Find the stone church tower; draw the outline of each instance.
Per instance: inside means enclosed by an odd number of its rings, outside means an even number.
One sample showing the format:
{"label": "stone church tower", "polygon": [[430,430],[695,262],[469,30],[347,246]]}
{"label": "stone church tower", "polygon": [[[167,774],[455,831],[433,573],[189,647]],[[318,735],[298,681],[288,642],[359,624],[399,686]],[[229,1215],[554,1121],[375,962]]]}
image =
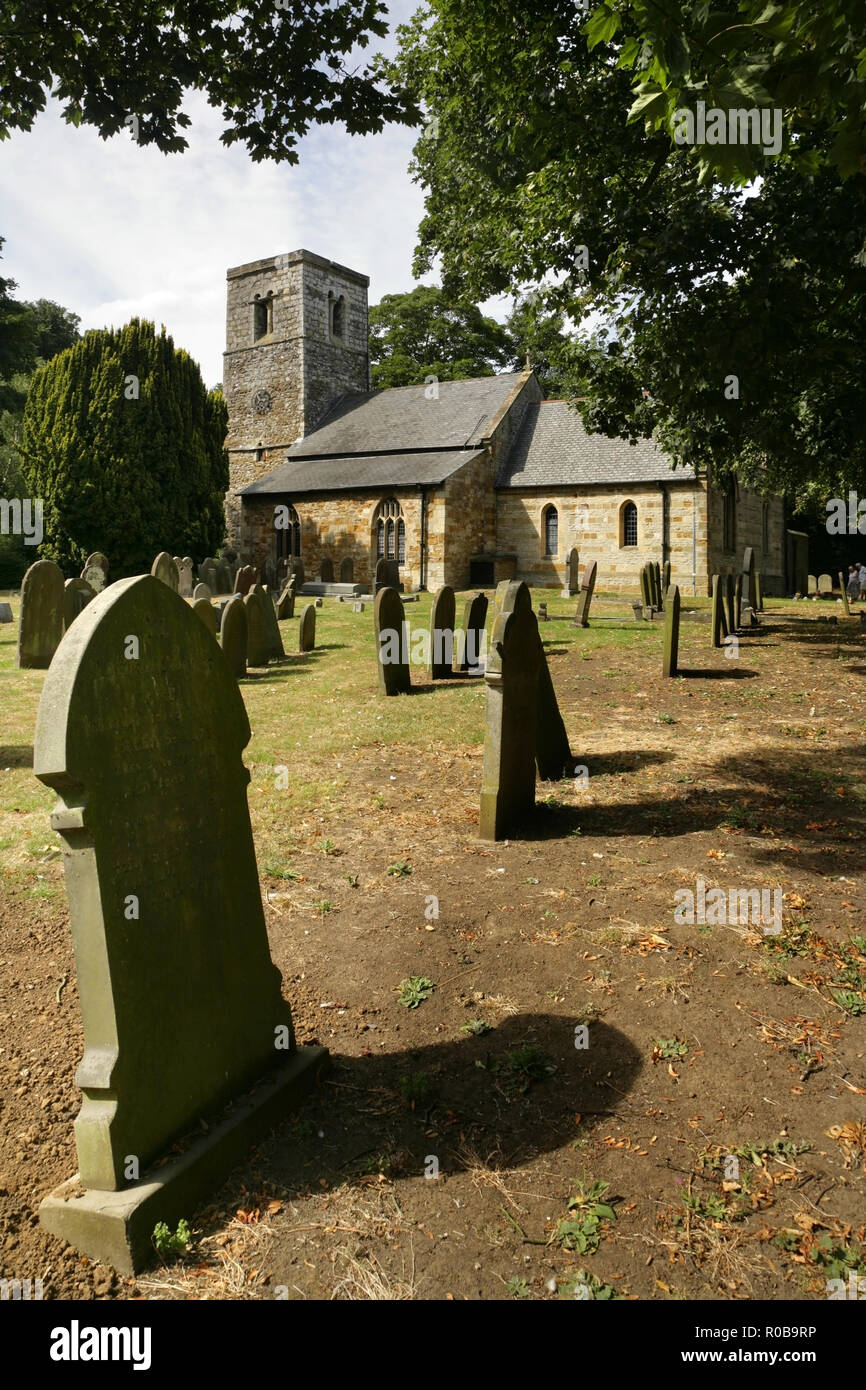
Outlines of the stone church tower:
{"label": "stone church tower", "polygon": [[242,555],[244,551],[238,490],[271,472],[283,459],[286,448],[305,435],[343,394],[369,390],[367,277],[303,249],[231,268],[227,273],[227,326],[223,386],[229,417],[226,447],[229,455],[230,483],[226,504],[227,530],[231,542]]}

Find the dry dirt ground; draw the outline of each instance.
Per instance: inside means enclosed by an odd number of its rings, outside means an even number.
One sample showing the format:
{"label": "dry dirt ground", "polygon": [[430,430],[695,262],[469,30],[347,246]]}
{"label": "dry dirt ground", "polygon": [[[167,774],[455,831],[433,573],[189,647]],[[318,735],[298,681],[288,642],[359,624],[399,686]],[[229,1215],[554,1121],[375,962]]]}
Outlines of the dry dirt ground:
{"label": "dry dirt ground", "polygon": [[[193,1236],[185,1253],[127,1281],[39,1230],[38,1200],[76,1169],[71,1124],[79,1104],[72,1079],[82,1040],[65,897],[35,895],[26,876],[4,868],[0,955],[0,1278],[43,1278],[46,1298],[475,1299],[588,1297],[663,1300],[826,1299],[828,1279],[866,1270],[866,898],[866,763],[864,759],[866,636],[858,622],[816,623],[816,605],[775,603],[733,661],[709,649],[707,624],[683,622],[681,679],[661,680],[661,625],[605,626],[603,603],[588,635],[555,622],[541,628],[573,751],[586,763],[589,781],[539,786],[537,814],[518,839],[492,846],[476,839],[481,761],[481,707],[476,741],[454,746],[427,719],[429,701],[415,694],[399,702],[418,725],[415,739],[304,755],[303,776],[341,791],[295,817],[282,857],[252,804],[271,947],[294,1012],[299,1041],[326,1044],[333,1060],[314,1097],[265,1141],[204,1209],[188,1213]],[[783,931],[766,934],[759,923],[675,923],[675,891],[712,886],[782,890]],[[37,862],[41,882],[63,881],[55,848]],[[425,980],[413,1008],[401,1003],[401,981]],[[0,749],[0,772],[24,759],[29,749]]]}

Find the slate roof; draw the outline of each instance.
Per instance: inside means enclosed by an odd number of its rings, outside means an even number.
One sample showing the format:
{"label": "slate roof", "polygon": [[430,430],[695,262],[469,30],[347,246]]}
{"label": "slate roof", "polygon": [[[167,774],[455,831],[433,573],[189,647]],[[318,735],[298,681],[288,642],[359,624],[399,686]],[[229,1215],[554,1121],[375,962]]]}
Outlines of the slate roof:
{"label": "slate roof", "polygon": [[307,459],[289,458],[264,478],[242,489],[243,496],[298,494],[440,484],[455,471],[485,451],[475,449],[356,455]]}
{"label": "slate roof", "polygon": [[632,445],[626,440],[610,438],[602,434],[590,434],[584,428],[578,411],[565,400],[528,404],[515,440],[500,470],[496,485],[500,488],[609,484],[667,481],[684,481],[695,478],[691,467],[673,469],[669,459],[651,440],[643,439]]}

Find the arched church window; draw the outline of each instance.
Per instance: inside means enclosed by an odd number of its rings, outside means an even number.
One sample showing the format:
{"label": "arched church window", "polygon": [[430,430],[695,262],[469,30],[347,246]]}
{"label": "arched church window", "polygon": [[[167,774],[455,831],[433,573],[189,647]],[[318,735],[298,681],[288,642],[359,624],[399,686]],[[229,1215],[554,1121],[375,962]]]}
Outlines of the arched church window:
{"label": "arched church window", "polygon": [[374,516],[377,558],[396,559],[399,565],[405,563],[406,534],[405,525],[400,504],[394,497],[383,499],[376,509]]}
{"label": "arched church window", "polygon": [[265,296],[255,294],[253,304],[253,337],[255,341],[273,332],[273,291],[269,291]]}
{"label": "arched church window", "polygon": [[558,551],[558,512],[555,506],[550,506],[545,509],[544,518],[545,556],[555,556]]}
{"label": "arched church window", "polygon": [[379,519],[377,526],[377,559],[383,558],[385,553],[385,523],[383,519]]}
{"label": "arched church window", "polygon": [[275,557],[278,563],[291,557],[300,557],[300,523],[295,507],[290,504],[280,504],[275,510]]}
{"label": "arched church window", "polygon": [[632,501],[628,501],[622,506],[621,519],[622,532],[621,539],[621,545],[627,547],[638,546],[638,513],[637,506]]}
{"label": "arched church window", "polygon": [[397,527],[397,556],[398,564],[405,564],[405,524],[402,517],[398,520]]}

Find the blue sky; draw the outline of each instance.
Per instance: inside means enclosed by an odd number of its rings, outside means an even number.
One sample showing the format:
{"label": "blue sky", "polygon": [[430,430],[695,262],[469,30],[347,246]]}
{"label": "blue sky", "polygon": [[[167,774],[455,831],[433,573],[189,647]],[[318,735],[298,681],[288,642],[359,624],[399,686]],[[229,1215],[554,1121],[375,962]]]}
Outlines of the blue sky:
{"label": "blue sky", "polygon": [[[419,131],[394,126],[375,136],[351,137],[340,127],[314,128],[300,144],[299,165],[254,164],[243,148],[221,145],[222,120],[201,95],[193,93],[185,106],[192,119],[187,152],[169,156],[136,145],[126,133],[104,142],[92,128],[67,126],[53,100],[29,133],[17,133],[0,147],[0,183],[3,191],[0,233],[5,239],[0,274],[18,281],[18,298],[55,300],[81,316],[83,329],[123,323],[135,314],[164,324],[176,342],[199,362],[207,385],[221,381],[225,326],[225,273],[227,268],[264,256],[304,247],[370,275],[370,300],[412,288],[411,259],[423,206],[422,190],[412,183],[406,169]],[[416,9],[416,0],[391,0],[391,25],[402,22]],[[506,300],[484,306],[500,318],[508,310]],[[371,47],[393,50],[392,37]]]}

